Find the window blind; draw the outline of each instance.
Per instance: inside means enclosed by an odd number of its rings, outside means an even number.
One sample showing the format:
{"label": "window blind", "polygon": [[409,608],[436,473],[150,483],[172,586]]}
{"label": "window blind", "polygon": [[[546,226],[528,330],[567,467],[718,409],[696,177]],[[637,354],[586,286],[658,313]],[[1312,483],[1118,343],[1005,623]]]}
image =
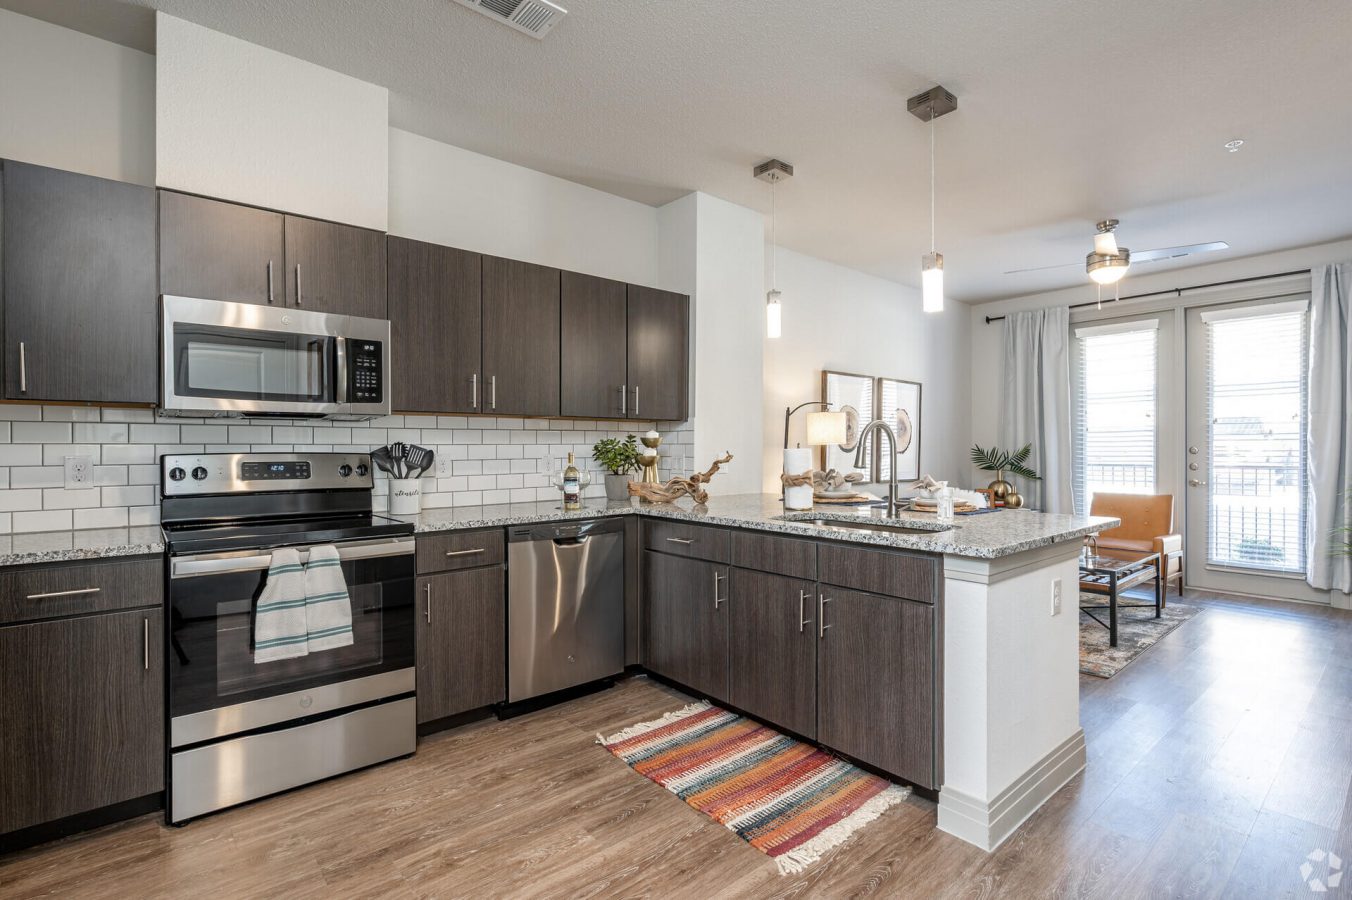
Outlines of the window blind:
{"label": "window blind", "polygon": [[1209,437],[1208,494],[1208,562],[1217,565],[1297,574],[1305,570],[1307,351],[1307,312],[1289,307],[1262,307],[1248,315],[1207,317],[1207,416]]}
{"label": "window blind", "polygon": [[1157,330],[1154,322],[1100,329],[1077,331],[1078,371],[1074,451],[1075,501],[1077,510],[1087,515],[1096,492],[1151,493],[1156,487],[1157,362]]}

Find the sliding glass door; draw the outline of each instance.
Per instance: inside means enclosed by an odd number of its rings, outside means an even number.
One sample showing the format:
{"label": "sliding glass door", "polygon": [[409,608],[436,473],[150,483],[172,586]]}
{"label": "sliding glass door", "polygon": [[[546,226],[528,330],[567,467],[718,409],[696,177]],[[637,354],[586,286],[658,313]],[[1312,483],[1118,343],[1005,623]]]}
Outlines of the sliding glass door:
{"label": "sliding glass door", "polygon": [[1306,442],[1308,297],[1292,297],[1189,310],[1187,317],[1188,360],[1186,433],[1187,521],[1187,582],[1196,588],[1301,598],[1307,593],[1302,581],[1306,551]]}

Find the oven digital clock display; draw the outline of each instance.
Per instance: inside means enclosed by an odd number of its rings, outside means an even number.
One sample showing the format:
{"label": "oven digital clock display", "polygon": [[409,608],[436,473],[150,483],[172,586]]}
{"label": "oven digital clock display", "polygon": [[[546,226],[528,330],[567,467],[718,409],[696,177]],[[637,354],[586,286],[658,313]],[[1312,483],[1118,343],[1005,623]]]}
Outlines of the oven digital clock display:
{"label": "oven digital clock display", "polygon": [[241,464],[240,479],[246,481],[269,480],[307,479],[311,477],[310,463],[302,461],[294,462],[246,462]]}

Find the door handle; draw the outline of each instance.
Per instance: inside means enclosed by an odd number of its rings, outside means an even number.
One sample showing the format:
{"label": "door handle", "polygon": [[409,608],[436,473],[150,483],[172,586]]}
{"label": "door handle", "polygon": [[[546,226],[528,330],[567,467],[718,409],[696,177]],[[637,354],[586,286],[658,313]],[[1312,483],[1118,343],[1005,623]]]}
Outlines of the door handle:
{"label": "door handle", "polygon": [[471,375],[471,409],[478,409],[478,376],[476,372]]}
{"label": "door handle", "polygon": [[266,267],[267,285],[267,301],[270,306],[274,303],[273,270],[273,261],[269,260]]}
{"label": "door handle", "polygon": [[1207,482],[1196,479],[1189,479],[1188,484],[1192,487],[1196,487],[1205,486]]}
{"label": "door handle", "polygon": [[714,587],[715,609],[719,608],[722,602],[726,602],[726,598],[720,598],[719,584],[727,577],[715,569],[714,576]]}
{"label": "door handle", "polygon": [[430,599],[431,585],[429,581],[424,587],[425,597],[425,618],[427,623],[431,625],[431,614]]}
{"label": "door handle", "polygon": [[490,376],[490,408],[495,411],[496,409],[496,374]]}
{"label": "door handle", "polygon": [[149,667],[149,622],[148,617],[143,619],[143,670],[148,671]]}
{"label": "door handle", "polygon": [[622,384],[620,388],[621,400],[622,401],[621,412],[622,417],[627,416],[627,385]]}
{"label": "door handle", "polygon": [[819,594],[819,638],[824,639],[824,631],[831,626],[826,623],[825,614],[825,604],[831,602],[831,598],[825,598],[823,594]]}
{"label": "door handle", "polygon": [[20,382],[20,392],[25,394],[27,390],[26,375],[26,354],[25,343],[21,341],[18,345],[19,354]]}
{"label": "door handle", "polygon": [[301,264],[296,264],[295,270],[296,290],[296,304],[298,308],[303,305],[302,300]]}
{"label": "door handle", "polygon": [[805,605],[809,592],[805,590],[800,590],[799,607],[799,632],[804,633],[806,626],[811,624],[811,621],[805,618]]}
{"label": "door handle", "polygon": [[639,386],[635,385],[633,389],[634,394],[633,415],[637,417],[639,414]]}

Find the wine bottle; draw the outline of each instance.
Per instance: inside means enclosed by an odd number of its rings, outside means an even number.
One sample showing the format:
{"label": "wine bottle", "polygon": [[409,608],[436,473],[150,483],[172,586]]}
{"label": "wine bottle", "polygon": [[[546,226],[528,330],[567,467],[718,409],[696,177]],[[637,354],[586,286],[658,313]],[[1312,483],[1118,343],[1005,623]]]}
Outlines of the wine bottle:
{"label": "wine bottle", "polygon": [[567,465],[564,471],[563,480],[564,510],[578,510],[582,509],[581,498],[580,474],[574,463],[574,455],[571,451],[568,455]]}

